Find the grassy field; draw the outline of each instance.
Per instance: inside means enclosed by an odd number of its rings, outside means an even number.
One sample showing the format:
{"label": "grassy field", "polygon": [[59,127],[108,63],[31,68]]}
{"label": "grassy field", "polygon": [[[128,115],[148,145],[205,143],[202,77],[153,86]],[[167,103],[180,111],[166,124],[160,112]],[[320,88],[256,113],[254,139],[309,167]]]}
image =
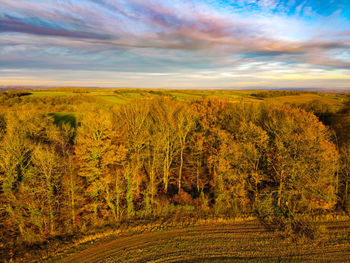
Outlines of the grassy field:
{"label": "grassy field", "polygon": [[267,98],[263,100],[268,101],[276,101],[284,103],[306,103],[314,100],[318,100],[324,102],[324,103],[333,105],[335,104],[339,104],[343,101],[339,97],[335,96],[323,96],[319,94],[308,93],[304,93],[304,94],[292,96],[282,96],[271,98]]}
{"label": "grassy field", "polygon": [[99,98],[105,100],[105,101],[114,103],[118,104],[122,104],[127,102],[126,98],[120,97],[121,96],[109,95],[95,95]]}
{"label": "grassy field", "polygon": [[55,89],[51,90],[34,90],[30,96],[41,97],[75,95],[81,93],[90,96],[94,96],[103,100],[104,101],[109,103],[122,104],[138,98],[151,97],[168,96],[180,100],[193,100],[203,98],[216,98],[227,99],[231,101],[240,101],[253,102],[255,101],[278,102],[295,104],[306,103],[317,100],[326,104],[341,106],[346,97],[344,95],[332,93],[302,92],[298,95],[286,96],[279,96],[263,98],[264,97],[257,97],[256,94],[262,94],[268,91],[240,90],[147,90],[141,89],[137,90],[133,89],[102,89],[82,90],[85,92],[78,92],[74,90],[64,89]]}
{"label": "grassy field", "polygon": [[254,221],[230,224],[219,223],[202,225],[157,232],[146,232],[139,234],[110,238],[91,245],[79,252],[71,252],[74,254],[67,254],[65,258],[52,260],[51,262],[167,262],[244,262],[248,261],[253,262],[348,262],[350,258],[350,222],[323,223],[321,237],[316,241],[294,242],[290,239],[286,239],[275,233],[266,230]]}

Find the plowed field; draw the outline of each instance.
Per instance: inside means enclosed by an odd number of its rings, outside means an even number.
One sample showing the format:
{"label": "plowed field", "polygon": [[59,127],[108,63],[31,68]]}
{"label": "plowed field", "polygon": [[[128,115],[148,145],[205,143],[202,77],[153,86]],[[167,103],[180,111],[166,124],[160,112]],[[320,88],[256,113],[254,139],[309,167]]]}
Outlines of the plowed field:
{"label": "plowed field", "polygon": [[323,230],[324,234],[317,241],[295,242],[268,231],[254,222],[229,225],[216,224],[179,229],[175,229],[159,232],[150,232],[124,237],[120,237],[110,241],[101,242],[82,251],[64,258],[61,262],[244,262],[248,261],[255,262],[350,262],[350,222],[324,224]]}

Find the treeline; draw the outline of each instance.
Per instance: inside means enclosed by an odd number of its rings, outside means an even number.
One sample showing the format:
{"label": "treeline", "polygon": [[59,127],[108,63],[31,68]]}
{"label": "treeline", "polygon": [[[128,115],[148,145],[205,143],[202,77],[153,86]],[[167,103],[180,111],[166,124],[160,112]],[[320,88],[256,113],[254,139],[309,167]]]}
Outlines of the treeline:
{"label": "treeline", "polygon": [[[296,91],[280,90],[275,90],[271,91],[264,91],[252,94],[251,95],[251,96],[261,98],[271,98],[283,96],[294,96],[299,95],[302,93],[300,92]],[[311,93],[309,92],[305,92],[305,90],[303,93]]]}
{"label": "treeline", "polygon": [[337,118],[339,114],[338,114],[341,109],[341,106],[336,104],[336,105],[324,102],[320,100],[313,100],[307,103],[295,104],[291,106],[304,109],[308,112],[310,112],[316,115],[322,123],[333,128],[334,128],[335,123],[338,122]]}
{"label": "treeline", "polygon": [[4,92],[0,92],[0,102],[1,104],[5,103],[10,100],[13,99],[17,99],[17,102],[19,99],[17,98],[22,98],[20,97],[31,95],[31,93],[26,91],[18,91],[11,90]]}
{"label": "treeline", "polygon": [[45,112],[59,112],[63,111],[74,112],[83,109],[84,111],[89,109],[91,106],[91,104],[101,104],[101,100],[96,97],[83,94],[70,95],[50,96],[41,97],[39,96],[28,96],[32,94],[28,92],[16,91],[9,91],[0,93],[0,106],[5,108],[7,110],[11,110],[15,109],[20,110],[29,110]]}
{"label": "treeline", "polygon": [[167,98],[134,101],[116,108],[99,108],[81,113],[73,126],[70,121],[55,121],[53,116],[32,111],[10,112],[0,116],[0,164],[1,240],[10,246],[23,242],[32,243],[43,241],[53,236],[86,231],[108,224],[114,224],[125,219],[170,215],[179,210],[191,210],[196,215],[210,215],[240,217],[254,214],[269,226],[289,227],[296,232],[305,218],[334,211],[337,204],[348,208],[350,144],[344,144],[341,157],[332,138],[332,132],[318,120],[314,114],[287,105],[258,103],[231,103],[220,100],[208,99],[186,103]]}

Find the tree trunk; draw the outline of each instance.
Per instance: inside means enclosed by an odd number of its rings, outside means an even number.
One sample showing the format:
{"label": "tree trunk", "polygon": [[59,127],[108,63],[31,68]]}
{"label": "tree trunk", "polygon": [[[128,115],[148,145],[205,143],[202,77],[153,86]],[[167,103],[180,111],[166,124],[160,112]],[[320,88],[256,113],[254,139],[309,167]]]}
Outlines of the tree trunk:
{"label": "tree trunk", "polygon": [[74,190],[73,175],[71,171],[69,171],[70,176],[69,179],[69,188],[71,203],[71,208],[72,226],[74,230],[76,223],[75,206],[75,194]]}
{"label": "tree trunk", "polygon": [[197,191],[199,192],[200,189],[199,184],[199,173],[200,165],[200,161],[201,160],[197,159],[197,165],[196,169],[197,167],[196,172],[196,181]]}
{"label": "tree trunk", "polygon": [[126,195],[127,207],[128,216],[131,217],[135,215],[134,206],[134,202],[133,204],[134,199],[133,186],[133,180],[132,180],[130,171],[127,171],[127,176],[126,174],[127,180],[127,191]]}
{"label": "tree trunk", "polygon": [[116,212],[117,220],[120,220],[120,197],[121,193],[120,184],[120,179],[118,171],[116,174],[116,187],[115,185],[116,189]]}
{"label": "tree trunk", "polygon": [[183,154],[184,148],[185,147],[181,146],[180,159],[179,175],[178,178],[178,193],[180,193],[181,189],[182,172],[183,166]]}
{"label": "tree trunk", "polygon": [[279,208],[281,205],[281,201],[283,186],[283,172],[281,172],[280,177],[280,181],[278,193],[278,199],[277,204]]}

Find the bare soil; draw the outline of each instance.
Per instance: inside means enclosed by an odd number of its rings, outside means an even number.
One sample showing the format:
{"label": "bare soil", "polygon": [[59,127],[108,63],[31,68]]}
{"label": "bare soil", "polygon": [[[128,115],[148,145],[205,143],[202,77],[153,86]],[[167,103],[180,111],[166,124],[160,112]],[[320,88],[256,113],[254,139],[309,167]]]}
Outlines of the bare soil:
{"label": "bare soil", "polygon": [[59,262],[244,262],[248,261],[253,262],[350,262],[350,222],[322,223],[322,233],[317,240],[300,240],[296,241],[266,230],[255,222],[232,224],[215,224],[189,227],[180,229],[173,229],[165,231],[141,233],[130,236],[117,237],[113,240],[105,241],[90,246],[84,250],[70,255]]}

